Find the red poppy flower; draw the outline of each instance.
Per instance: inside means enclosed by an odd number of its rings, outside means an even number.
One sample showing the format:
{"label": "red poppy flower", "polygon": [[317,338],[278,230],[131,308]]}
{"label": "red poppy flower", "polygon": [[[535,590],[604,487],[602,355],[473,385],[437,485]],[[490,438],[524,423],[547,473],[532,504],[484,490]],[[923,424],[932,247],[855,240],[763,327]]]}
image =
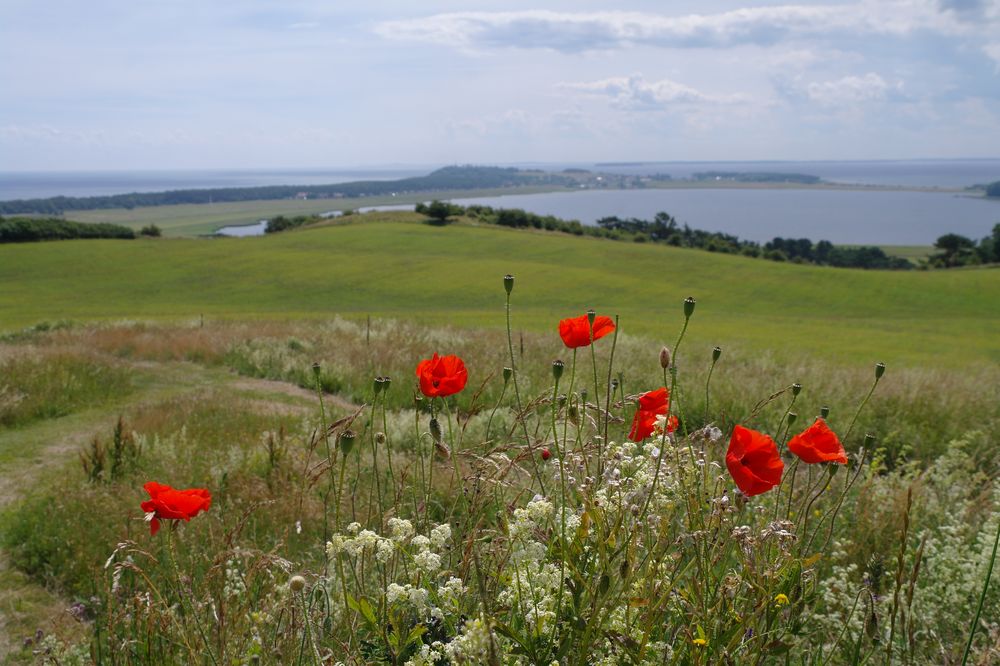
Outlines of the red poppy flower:
{"label": "red poppy flower", "polygon": [[421,392],[428,397],[446,397],[457,393],[464,389],[467,382],[467,371],[461,357],[450,355],[439,357],[436,352],[431,359],[424,359],[417,365],[416,374],[419,380]]}
{"label": "red poppy flower", "polygon": [[164,519],[188,521],[202,511],[207,511],[211,505],[211,493],[206,489],[194,488],[190,489],[178,490],[166,485],[151,481],[145,484],[144,488],[150,496],[150,499],[141,503],[141,509],[152,516],[150,523],[151,535],[155,535],[160,527],[159,521]]}
{"label": "red poppy flower", "polygon": [[[631,441],[638,442],[652,435],[657,430],[658,418],[667,415],[669,407],[669,391],[664,387],[640,395],[638,400],[639,406],[634,418],[629,437]],[[676,416],[671,416],[667,425],[667,431],[672,432],[677,429],[678,421]]]}
{"label": "red poppy flower", "polygon": [[[591,345],[591,334],[589,320],[587,314],[583,316],[561,320],[559,324],[559,333],[565,345],[569,348],[585,347]],[[593,325],[593,340],[597,340],[614,331],[615,327],[613,320],[606,316],[596,316]]]}
{"label": "red poppy flower", "polygon": [[788,444],[788,448],[804,462],[810,464],[828,462],[847,464],[848,460],[844,449],[836,434],[828,427],[822,418],[817,418],[815,422],[801,433],[792,437]]}
{"label": "red poppy flower", "polygon": [[733,431],[725,461],[730,473],[740,490],[747,496],[753,496],[766,492],[780,483],[784,465],[774,442],[768,435],[737,425]]}

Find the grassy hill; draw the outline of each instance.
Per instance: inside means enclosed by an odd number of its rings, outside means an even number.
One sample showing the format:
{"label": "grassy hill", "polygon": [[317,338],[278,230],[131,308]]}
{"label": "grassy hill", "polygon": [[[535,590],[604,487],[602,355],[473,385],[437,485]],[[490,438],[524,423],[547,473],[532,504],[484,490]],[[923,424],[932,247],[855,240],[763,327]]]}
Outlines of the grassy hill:
{"label": "grassy hill", "polygon": [[405,317],[425,322],[498,327],[503,324],[503,273],[517,275],[514,299],[519,325],[538,330],[552,329],[558,319],[590,308],[622,316],[623,332],[671,341],[680,324],[680,301],[689,294],[698,297],[697,323],[691,329],[692,343],[868,362],[879,359],[891,364],[972,364],[1000,360],[999,327],[1000,271],[872,272],[782,264],[688,250],[459,224],[441,228],[419,223],[422,218],[414,213],[382,213],[356,217],[351,221],[267,237],[211,240],[71,241],[0,247],[0,329],[10,330],[43,320],[198,317],[305,317],[337,314]]}

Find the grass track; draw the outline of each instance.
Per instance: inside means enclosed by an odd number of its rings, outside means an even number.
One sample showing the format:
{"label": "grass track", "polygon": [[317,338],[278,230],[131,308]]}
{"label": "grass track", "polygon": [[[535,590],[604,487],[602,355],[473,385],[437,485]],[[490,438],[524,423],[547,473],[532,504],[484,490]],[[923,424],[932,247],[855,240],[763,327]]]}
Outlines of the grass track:
{"label": "grass track", "polygon": [[601,312],[622,314],[623,331],[672,342],[681,322],[680,301],[689,294],[699,298],[698,310],[690,332],[692,345],[723,345],[866,363],[880,358],[891,364],[971,364],[1000,361],[1000,269],[917,272],[873,272],[784,264],[668,247],[465,225],[437,227],[417,223],[420,217],[411,213],[384,213],[355,218],[362,221],[257,238],[208,240],[72,241],[0,247],[0,331],[44,320],[85,319],[223,317],[309,317],[335,314],[410,317],[425,322],[494,327],[503,326],[503,293],[500,277],[509,271],[517,276],[515,292],[516,325],[538,330],[552,329],[557,319],[595,307]]}

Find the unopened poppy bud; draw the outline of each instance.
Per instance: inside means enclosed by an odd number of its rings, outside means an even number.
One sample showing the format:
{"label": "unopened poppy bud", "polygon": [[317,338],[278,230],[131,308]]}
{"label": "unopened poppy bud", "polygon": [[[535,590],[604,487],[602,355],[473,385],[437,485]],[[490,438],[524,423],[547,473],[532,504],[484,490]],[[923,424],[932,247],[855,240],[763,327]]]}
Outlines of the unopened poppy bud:
{"label": "unopened poppy bud", "polygon": [[875,376],[876,380],[880,379],[883,375],[885,371],[886,367],[884,362],[878,362],[875,366]]}
{"label": "unopened poppy bud", "polygon": [[439,423],[436,418],[432,418],[429,424],[429,428],[432,438],[436,444],[440,444],[442,440],[442,431]]}
{"label": "unopened poppy bud", "polygon": [[290,577],[289,585],[290,589],[295,592],[299,592],[303,590],[306,583],[305,578],[299,575]]}
{"label": "unopened poppy bud", "polygon": [[349,455],[353,448],[356,436],[354,432],[350,430],[346,430],[340,434],[339,441],[340,447],[344,456]]}
{"label": "unopened poppy bud", "polygon": [[551,456],[551,451],[547,448],[543,448],[541,451],[541,458],[545,461],[549,460]]}
{"label": "unopened poppy bud", "polygon": [[713,363],[718,361],[721,356],[722,352],[722,347],[717,346],[712,349],[712,357]]}
{"label": "unopened poppy bud", "polygon": [[559,381],[563,373],[565,366],[564,361],[557,359],[552,362],[552,370],[554,379],[557,383]]}
{"label": "unopened poppy bud", "polygon": [[694,297],[688,296],[684,301],[684,314],[686,318],[689,318],[693,313],[695,309],[696,301]]}
{"label": "unopened poppy bud", "polygon": [[827,406],[822,406],[820,410],[820,417],[824,419],[826,419],[827,418],[830,411],[830,408]]}
{"label": "unopened poppy bud", "polygon": [[386,441],[386,434],[380,431],[375,434],[375,440],[376,444],[380,445],[384,445]]}
{"label": "unopened poppy bud", "polygon": [[671,354],[669,348],[665,346],[663,346],[660,352],[659,357],[659,361],[661,368],[665,369],[670,366],[671,358]]}
{"label": "unopened poppy bud", "polygon": [[508,274],[504,276],[503,281],[505,290],[508,295],[511,293],[514,285],[514,276],[512,275]]}
{"label": "unopened poppy bud", "polygon": [[787,418],[788,425],[791,426],[797,419],[797,413],[793,412],[789,412]]}
{"label": "unopened poppy bud", "polygon": [[504,383],[507,384],[511,378],[513,373],[513,369],[509,367],[504,367],[502,372],[503,378]]}
{"label": "unopened poppy bud", "polygon": [[791,387],[792,395],[797,397],[800,393],[802,389],[802,385],[798,383],[794,383]]}

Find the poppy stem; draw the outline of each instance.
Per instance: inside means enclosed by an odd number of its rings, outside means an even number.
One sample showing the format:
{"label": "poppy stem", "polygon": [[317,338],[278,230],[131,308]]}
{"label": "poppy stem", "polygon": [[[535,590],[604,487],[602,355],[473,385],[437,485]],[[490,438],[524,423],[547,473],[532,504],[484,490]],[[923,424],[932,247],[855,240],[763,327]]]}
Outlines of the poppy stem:
{"label": "poppy stem", "polygon": [[962,661],[963,666],[967,663],[971,649],[974,636],[979,623],[981,612],[983,608],[994,566],[997,557],[998,545],[1000,545],[1000,520],[998,520],[997,531],[987,572],[983,587],[977,607],[976,614],[971,625],[968,639],[963,656]]}
{"label": "poppy stem", "polygon": [[609,426],[611,418],[611,403],[613,398],[612,387],[612,381],[613,365],[616,348],[619,329],[619,317],[616,313],[615,318],[615,323],[608,363],[608,370],[606,388],[605,419],[603,433],[603,441],[607,443],[609,435]]}
{"label": "poppy stem", "polygon": [[515,397],[517,408],[517,418],[521,423],[524,437],[529,450],[535,475],[539,484],[542,495],[546,494],[544,481],[541,474],[536,457],[536,452],[525,422],[524,417],[518,382],[518,371],[515,359],[512,340],[511,317],[510,290],[507,290],[505,302],[506,318],[506,328],[508,344],[508,348],[512,371],[512,379],[514,386]]}
{"label": "poppy stem", "polygon": [[710,412],[709,408],[710,400],[710,385],[714,369],[718,361],[718,356],[713,354],[712,362],[707,377],[705,387],[705,396],[704,425],[709,424],[709,416]]}

